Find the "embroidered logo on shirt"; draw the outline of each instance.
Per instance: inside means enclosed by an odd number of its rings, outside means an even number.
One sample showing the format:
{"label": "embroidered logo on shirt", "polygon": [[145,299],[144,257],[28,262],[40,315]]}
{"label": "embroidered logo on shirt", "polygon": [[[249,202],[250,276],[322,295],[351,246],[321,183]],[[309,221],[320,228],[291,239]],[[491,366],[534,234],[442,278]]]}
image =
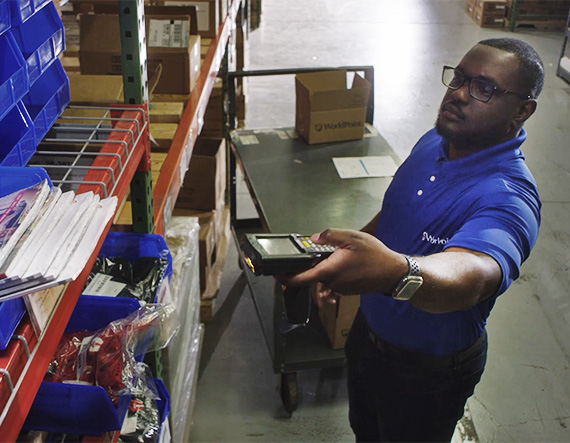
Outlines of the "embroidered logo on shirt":
{"label": "embroidered logo on shirt", "polygon": [[432,244],[445,245],[449,240],[449,238],[442,238],[436,237],[424,231],[422,237],[422,241],[426,241]]}

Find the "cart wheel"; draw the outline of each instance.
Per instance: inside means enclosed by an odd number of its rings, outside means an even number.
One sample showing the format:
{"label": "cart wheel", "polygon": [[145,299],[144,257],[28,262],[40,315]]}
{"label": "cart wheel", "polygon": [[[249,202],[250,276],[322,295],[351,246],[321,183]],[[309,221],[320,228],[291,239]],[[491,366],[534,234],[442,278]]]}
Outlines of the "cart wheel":
{"label": "cart wheel", "polygon": [[290,413],[297,409],[298,403],[297,372],[290,373],[281,373],[281,380],[280,391],[282,402],[287,412]]}

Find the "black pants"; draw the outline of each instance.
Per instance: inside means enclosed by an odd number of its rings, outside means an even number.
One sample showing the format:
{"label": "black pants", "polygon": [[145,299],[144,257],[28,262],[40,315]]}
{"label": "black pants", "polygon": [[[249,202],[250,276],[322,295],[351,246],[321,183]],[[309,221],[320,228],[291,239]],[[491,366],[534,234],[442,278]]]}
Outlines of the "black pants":
{"label": "black pants", "polygon": [[377,339],[370,330],[360,311],[356,317],[345,347],[348,369],[349,419],[357,441],[402,441],[413,442],[426,441],[435,442],[451,440],[456,424],[463,414],[466,401],[472,394],[482,375],[486,361],[487,347],[486,334],[466,350],[443,357],[435,357],[398,348]]}

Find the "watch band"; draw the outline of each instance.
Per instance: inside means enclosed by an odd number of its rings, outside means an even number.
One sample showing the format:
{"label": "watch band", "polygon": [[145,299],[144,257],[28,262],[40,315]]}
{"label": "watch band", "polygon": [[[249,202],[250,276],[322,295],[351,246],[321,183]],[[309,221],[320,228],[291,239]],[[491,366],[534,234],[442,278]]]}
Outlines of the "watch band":
{"label": "watch band", "polygon": [[423,280],[418,262],[415,258],[405,255],[404,256],[408,264],[408,273],[400,281],[392,293],[392,298],[399,300],[408,300],[412,297],[422,284]]}
{"label": "watch band", "polygon": [[421,273],[419,265],[416,259],[412,257],[406,255],[403,257],[405,257],[408,263],[408,276],[412,275],[415,276],[421,276]]}

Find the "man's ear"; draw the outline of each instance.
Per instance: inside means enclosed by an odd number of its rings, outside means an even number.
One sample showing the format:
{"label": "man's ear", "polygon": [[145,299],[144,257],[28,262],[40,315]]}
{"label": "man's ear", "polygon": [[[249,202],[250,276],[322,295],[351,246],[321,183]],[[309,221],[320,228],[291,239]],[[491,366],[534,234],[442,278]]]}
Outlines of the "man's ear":
{"label": "man's ear", "polygon": [[522,125],[535,111],[537,107],[537,103],[536,99],[527,99],[520,105],[515,116],[515,121],[518,125]]}

